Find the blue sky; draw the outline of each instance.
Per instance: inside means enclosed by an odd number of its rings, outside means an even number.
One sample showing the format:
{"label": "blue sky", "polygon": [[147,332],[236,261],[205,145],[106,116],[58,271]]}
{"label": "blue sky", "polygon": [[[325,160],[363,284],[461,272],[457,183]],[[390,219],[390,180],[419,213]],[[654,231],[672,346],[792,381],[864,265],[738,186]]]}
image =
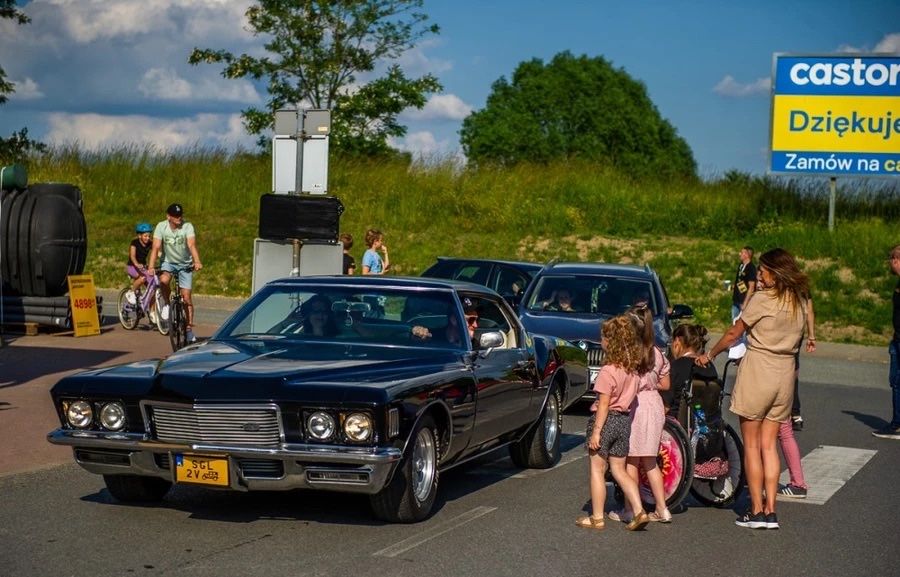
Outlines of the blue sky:
{"label": "blue sky", "polygon": [[[671,1],[657,0],[622,2],[575,0],[425,0],[425,11],[442,30],[403,56],[400,62],[410,76],[433,72],[445,87],[422,111],[408,111],[400,117],[410,130],[395,146],[429,156],[458,154],[458,130],[465,115],[484,106],[492,83],[502,76],[509,77],[519,63],[535,57],[548,61],[560,51],[604,57],[645,84],[654,103],[692,147],[702,176],[717,176],[732,168],[758,174],[765,173],[769,133],[770,82],[773,53],[900,52],[900,3],[896,0]],[[242,132],[239,110],[265,102],[264,87],[244,80],[222,80],[218,65],[189,66],[186,59],[193,47],[223,48],[238,53],[257,53],[261,43],[243,30],[243,14],[250,0],[36,0],[21,4],[33,21],[23,27],[0,21],[0,63],[18,89],[0,109],[0,134],[6,136],[26,125],[34,138],[57,144],[74,141],[94,149],[126,142],[169,149],[197,144],[252,147],[254,139]]]}

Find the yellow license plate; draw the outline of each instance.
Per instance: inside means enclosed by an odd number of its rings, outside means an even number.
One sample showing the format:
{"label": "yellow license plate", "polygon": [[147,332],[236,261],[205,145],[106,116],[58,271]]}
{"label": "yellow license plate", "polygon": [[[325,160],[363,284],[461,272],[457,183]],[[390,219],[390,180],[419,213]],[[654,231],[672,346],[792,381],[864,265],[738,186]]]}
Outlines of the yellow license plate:
{"label": "yellow license plate", "polygon": [[219,486],[229,486],[228,459],[201,456],[176,454],[175,458],[177,482]]}

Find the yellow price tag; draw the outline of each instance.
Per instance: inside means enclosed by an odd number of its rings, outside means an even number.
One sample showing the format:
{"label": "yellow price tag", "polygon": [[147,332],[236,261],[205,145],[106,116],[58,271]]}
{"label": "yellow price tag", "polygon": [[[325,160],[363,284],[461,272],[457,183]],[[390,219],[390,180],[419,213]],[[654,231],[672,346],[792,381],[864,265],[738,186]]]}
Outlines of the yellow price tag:
{"label": "yellow price tag", "polygon": [[85,336],[100,335],[99,313],[96,301],[96,294],[92,275],[86,275],[71,275],[67,276],[70,303],[74,333],[76,337]]}

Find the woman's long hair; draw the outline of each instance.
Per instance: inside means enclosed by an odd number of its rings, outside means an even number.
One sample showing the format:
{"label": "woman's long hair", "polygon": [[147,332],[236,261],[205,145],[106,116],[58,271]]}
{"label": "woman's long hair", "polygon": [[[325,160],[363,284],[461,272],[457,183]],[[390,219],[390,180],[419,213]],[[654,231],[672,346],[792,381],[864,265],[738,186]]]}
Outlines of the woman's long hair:
{"label": "woman's long hair", "polygon": [[810,297],[809,281],[807,275],[800,271],[795,259],[789,252],[781,248],[776,248],[766,252],[760,256],[759,264],[771,272],[774,282],[773,289],[779,301],[788,303],[795,315],[798,308],[804,306],[805,301]]}
{"label": "woman's long hair", "polygon": [[605,321],[602,325],[602,336],[607,340],[604,358],[606,363],[618,366],[630,373],[636,373],[643,359],[643,348],[636,332],[633,320],[627,315],[619,315]]}
{"label": "woman's long hair", "polygon": [[653,369],[656,360],[655,355],[655,342],[653,324],[653,315],[647,303],[641,303],[630,308],[627,313],[634,324],[637,336],[642,345],[643,353],[641,362],[637,370],[639,374],[644,374]]}

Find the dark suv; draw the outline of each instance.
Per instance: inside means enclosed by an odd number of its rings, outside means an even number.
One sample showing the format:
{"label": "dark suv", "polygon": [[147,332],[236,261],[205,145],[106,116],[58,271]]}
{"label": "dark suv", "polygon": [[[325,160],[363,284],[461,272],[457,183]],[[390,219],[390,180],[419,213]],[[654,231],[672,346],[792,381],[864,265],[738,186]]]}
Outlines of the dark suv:
{"label": "dark suv", "polygon": [[679,304],[671,305],[659,276],[648,266],[593,263],[556,263],[546,265],[532,280],[519,305],[519,314],[523,324],[530,332],[557,336],[576,343],[588,352],[588,358],[592,371],[599,368],[602,356],[599,346],[601,321],[625,311],[639,302],[646,302],[653,313],[657,345],[667,353],[670,346],[672,337],[672,321],[693,316],[693,310],[688,306]]}
{"label": "dark suv", "polygon": [[420,276],[427,277],[467,281],[489,287],[511,302],[516,302],[523,293],[533,277],[544,265],[528,262],[482,259],[438,257],[437,262],[423,272]]}

